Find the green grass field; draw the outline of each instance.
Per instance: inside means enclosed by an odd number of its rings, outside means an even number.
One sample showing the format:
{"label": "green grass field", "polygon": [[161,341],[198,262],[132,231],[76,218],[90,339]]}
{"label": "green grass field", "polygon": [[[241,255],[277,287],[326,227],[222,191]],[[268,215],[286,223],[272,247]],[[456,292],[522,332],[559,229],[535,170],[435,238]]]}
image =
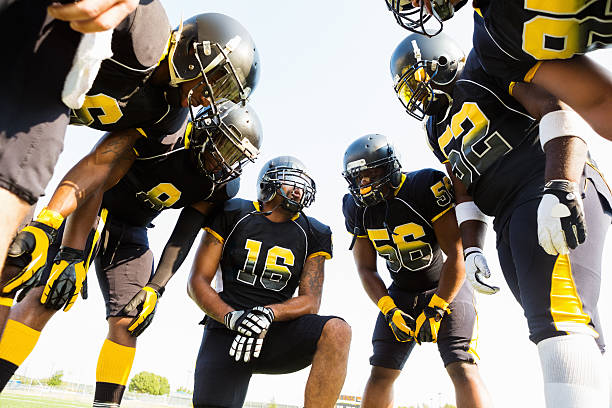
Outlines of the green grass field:
{"label": "green grass field", "polygon": [[91,403],[67,400],[65,399],[49,398],[38,396],[6,393],[8,394],[0,396],[0,407],[5,408],[80,408],[91,407]]}

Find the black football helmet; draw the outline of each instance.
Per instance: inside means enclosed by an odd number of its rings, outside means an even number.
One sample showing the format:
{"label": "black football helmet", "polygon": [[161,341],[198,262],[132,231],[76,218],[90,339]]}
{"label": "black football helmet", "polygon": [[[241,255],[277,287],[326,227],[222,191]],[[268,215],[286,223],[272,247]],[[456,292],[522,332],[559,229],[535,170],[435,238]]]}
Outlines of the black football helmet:
{"label": "black football helmet", "polygon": [[205,95],[210,101],[213,111],[216,110],[215,101],[219,99],[227,99],[234,102],[245,101],[257,85],[260,67],[258,51],[252,38],[246,29],[235,19],[220,13],[204,13],[195,16],[183,22],[172,34],[168,57],[171,85],[175,86],[180,83],[192,80],[201,76],[203,81],[198,85],[205,87]]}
{"label": "black football helmet", "polygon": [[430,38],[415,34],[408,35],[395,49],[390,60],[390,69],[393,80],[395,92],[408,114],[420,120],[437,112],[441,106],[448,107],[449,96],[440,91],[440,87],[451,84],[456,80],[463,66],[465,55],[459,46],[446,34],[442,33],[436,37]]}
{"label": "black football helmet", "polygon": [[[349,190],[358,205],[366,207],[378,204],[385,199],[384,186],[389,182],[392,188],[397,188],[401,182],[401,165],[392,144],[388,140],[386,136],[378,134],[369,134],[359,138],[350,144],[344,155],[344,170],[342,174],[349,184]],[[366,185],[361,185],[361,172],[369,169],[380,168],[384,170],[380,177]]]}
{"label": "black football helmet", "polygon": [[[451,4],[451,0],[431,0],[433,16],[429,13],[425,7],[425,2],[421,0],[421,5],[415,8],[412,4],[412,0],[385,0],[387,7],[393,14],[398,24],[402,27],[414,33],[432,37],[440,33],[443,27],[443,22],[451,18],[457,10],[467,3],[467,0],[461,0],[455,5]],[[429,31],[425,25],[429,20],[433,17],[435,22],[432,28],[430,25]]]}
{"label": "black football helmet", "polygon": [[227,100],[217,101],[218,116],[219,122],[209,121],[211,106],[202,108],[191,125],[191,130],[188,134],[188,148],[193,152],[198,169],[216,184],[222,184],[238,177],[242,172],[242,167],[249,162],[254,162],[258,155],[263,139],[262,127],[257,115],[250,104],[237,103]]}
{"label": "black football helmet", "polygon": [[[272,159],[265,163],[260,172],[257,181],[258,200],[265,203],[273,199],[279,193],[283,198],[281,206],[292,213],[296,213],[311,205],[315,198],[316,190],[316,186],[314,181],[307,173],[306,168],[302,162],[293,156],[281,156]],[[287,197],[281,188],[282,185],[287,185],[302,189],[303,194],[299,202]]]}

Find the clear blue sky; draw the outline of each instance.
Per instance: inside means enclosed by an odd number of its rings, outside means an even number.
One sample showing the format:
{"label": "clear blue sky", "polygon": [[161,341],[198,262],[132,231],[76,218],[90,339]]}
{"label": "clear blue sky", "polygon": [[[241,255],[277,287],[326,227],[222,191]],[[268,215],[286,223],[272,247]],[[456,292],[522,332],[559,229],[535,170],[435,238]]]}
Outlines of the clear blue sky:
{"label": "clear blue sky", "polygon": [[[348,247],[350,239],[343,226],[341,199],[346,190],[346,184],[340,174],[344,149],[354,139],[366,133],[384,133],[393,139],[401,152],[404,169],[411,170],[426,167],[441,168],[427,146],[421,125],[404,113],[393,92],[388,65],[391,52],[407,33],[397,26],[381,0],[316,0],[308,2],[228,0],[205,1],[165,0],[164,4],[171,22],[177,26],[181,14],[186,18],[205,11],[224,12],[241,21],[251,33],[261,53],[262,76],[252,100],[264,126],[264,149],[257,163],[246,169],[240,193],[243,198],[255,198],[255,179],[261,164],[275,155],[292,154],[303,160],[310,168],[318,189],[317,199],[308,213],[330,225],[334,233],[334,259],[326,263],[327,274],[321,313],[343,316],[353,327],[353,338],[348,374],[343,393],[361,395],[370,370],[371,332],[378,311],[361,288]],[[527,340],[527,329],[521,310],[503,281],[494,246],[494,233],[490,229],[485,252],[496,281],[503,289],[498,295],[491,297],[478,296],[479,320],[479,348],[481,372],[497,407],[542,406],[541,378],[536,347]],[[180,385],[192,388],[192,375],[202,330],[197,324],[203,314],[186,295],[186,281],[191,261],[191,256],[169,286],[161,301],[153,324],[140,339],[132,375],[145,369],[167,376],[174,390]],[[106,332],[103,302],[93,271],[90,277],[90,299],[84,302],[80,298],[70,313],[59,313],[44,332],[36,349],[19,371],[28,375],[45,376],[57,369],[64,369],[67,379],[95,383],[96,358]],[[454,402],[453,390],[434,345],[429,344],[415,349],[396,385],[396,404],[406,405],[433,401]],[[278,403],[301,403],[308,369],[299,373],[283,376],[254,376],[247,399],[265,401],[275,398]],[[98,132],[72,127],[67,134],[65,151],[56,172],[55,183],[91,146],[99,136]],[[607,240],[604,258],[603,284],[600,305],[602,322],[609,336],[612,323],[612,280],[610,273],[612,241]],[[159,217],[150,233],[151,245],[157,260],[178,212],[168,211]],[[466,8],[445,29],[467,52],[471,46],[471,14]],[[612,144],[597,140],[592,149],[605,173],[612,177]],[[593,54],[605,66],[612,66],[612,50]],[[381,262],[381,276],[388,277]]]}

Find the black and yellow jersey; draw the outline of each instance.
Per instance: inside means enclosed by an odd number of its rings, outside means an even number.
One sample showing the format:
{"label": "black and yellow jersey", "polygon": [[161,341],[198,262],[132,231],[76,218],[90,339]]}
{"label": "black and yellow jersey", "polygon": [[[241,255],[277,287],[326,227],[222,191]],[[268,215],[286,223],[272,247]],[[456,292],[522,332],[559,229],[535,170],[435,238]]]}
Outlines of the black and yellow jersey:
{"label": "black and yellow jersey", "polygon": [[539,60],[566,59],[612,44],[612,2],[601,0],[557,1],[541,0],[476,0],[475,27],[474,25],[473,43],[486,71],[493,75],[509,81],[522,81],[529,82],[535,72]]}
{"label": "black and yellow jersey", "polygon": [[435,221],[454,207],[454,200],[451,193],[452,187],[448,178],[444,173],[430,168],[402,174],[401,184],[395,189],[393,197],[373,206],[359,207],[351,195],[347,193],[343,199],[343,211],[347,230],[361,238],[368,238],[380,256],[386,259],[387,267],[395,284],[402,289],[410,291],[421,291],[437,287],[443,261],[443,256],[438,244],[433,227]]}
{"label": "black and yellow jersey", "polygon": [[435,156],[443,163],[450,162],[453,173],[461,180],[480,209],[489,216],[496,216],[518,192],[531,185],[532,193],[537,194],[542,188],[545,157],[539,143],[538,129],[534,119],[526,113],[524,109],[503,87],[501,82],[486,74],[482,67],[476,54],[473,50],[468,57],[463,71],[453,90],[452,103],[445,113],[435,116],[429,117],[426,124],[428,142]]}
{"label": "black and yellow jersey", "polygon": [[169,86],[153,85],[149,79],[162,59],[166,56],[171,30],[167,16],[159,0],[153,0],[145,2],[141,2],[135,10],[114,29],[112,40],[112,57],[103,61],[92,87],[87,93],[83,107],[71,112],[71,124],[83,125],[104,131],[117,131],[136,128],[149,139],[156,140],[174,132],[182,125],[188,113],[187,107],[171,106],[166,99],[166,93],[170,90]]}
{"label": "black and yellow jersey", "polygon": [[291,298],[299,285],[304,264],[308,258],[323,256],[328,260],[332,255],[332,244],[330,228],[313,218],[300,213],[289,221],[279,223],[271,221],[261,213],[259,203],[237,198],[225,202],[224,211],[217,215],[206,230],[223,243],[223,253],[220,265],[220,277],[216,276],[221,299],[236,309],[242,309],[283,302]]}
{"label": "black and yellow jersey", "polygon": [[201,201],[222,202],[232,197],[237,193],[240,183],[238,178],[222,186],[215,185],[208,177],[201,173],[196,165],[191,150],[185,149],[182,139],[174,145],[170,154],[152,159],[136,160],[126,175],[113,187],[104,194],[102,207],[107,209],[113,218],[131,226],[146,226],[165,209],[172,208],[179,209]]}

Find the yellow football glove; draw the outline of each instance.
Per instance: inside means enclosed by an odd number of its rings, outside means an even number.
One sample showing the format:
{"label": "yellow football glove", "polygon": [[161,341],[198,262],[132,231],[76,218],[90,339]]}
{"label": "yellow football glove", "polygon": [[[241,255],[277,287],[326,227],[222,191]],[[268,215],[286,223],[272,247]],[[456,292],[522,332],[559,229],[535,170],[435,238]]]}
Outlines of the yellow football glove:
{"label": "yellow football glove", "polygon": [[386,322],[390,327],[397,340],[401,342],[406,342],[412,340],[414,336],[415,324],[414,318],[400,310],[395,304],[393,300],[390,296],[384,296],[378,301],[377,305],[385,317]]}
{"label": "yellow football glove", "polygon": [[[70,310],[77,298],[79,293],[84,286],[87,270],[85,263],[85,257],[83,251],[67,247],[62,247],[56,256],[52,267],[51,272],[41,296],[41,302],[46,308],[58,310],[64,307],[64,311]],[[82,297],[86,298],[86,294]]]}
{"label": "yellow football glove", "polygon": [[415,339],[419,344],[423,342],[437,342],[438,333],[441,321],[445,313],[450,313],[449,303],[435,294],[433,294],[432,298],[421,314],[417,317],[416,324]]}
{"label": "yellow football glove", "polygon": [[13,240],[8,250],[7,256],[6,265],[16,267],[19,269],[18,273],[7,282],[2,289],[2,294],[9,294],[14,295],[17,291],[23,290],[18,299],[21,299],[26,292],[37,284],[46,265],[48,249],[55,239],[57,235],[57,231],[60,227],[64,219],[62,215],[54,211],[44,208],[37,217],[27,226],[21,230]]}
{"label": "yellow football glove", "polygon": [[148,285],[142,288],[122,310],[121,314],[127,315],[137,308],[139,311],[138,315],[132,319],[128,328],[129,334],[137,338],[151,323],[155,313],[157,304],[163,290],[163,289],[154,284],[150,283]]}

